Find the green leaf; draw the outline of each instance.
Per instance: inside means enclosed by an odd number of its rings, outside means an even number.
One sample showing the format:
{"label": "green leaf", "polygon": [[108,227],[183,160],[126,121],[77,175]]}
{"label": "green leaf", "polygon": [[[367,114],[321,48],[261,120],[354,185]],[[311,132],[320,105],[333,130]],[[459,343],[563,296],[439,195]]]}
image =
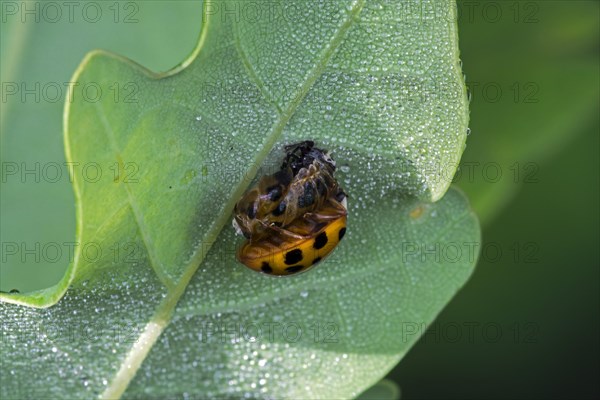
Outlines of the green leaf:
{"label": "green leaf", "polygon": [[[29,294],[0,296],[3,327],[2,356],[9,367],[1,369],[4,395],[98,396],[116,398],[129,387],[128,397],[159,397],[181,393],[269,396],[329,394],[336,397],[356,395],[375,382],[401,358],[421,333],[418,328],[430,322],[472,273],[479,227],[464,198],[453,190],[440,200],[449,183],[438,178],[435,165],[457,163],[464,144],[467,120],[465,93],[457,57],[456,28],[452,18],[426,20],[410,13],[399,19],[393,8],[360,2],[293,3],[279,18],[230,18],[224,9],[240,2],[207,4],[200,41],[193,55],[168,74],[156,75],[123,58],[103,52],[90,53],[76,72],[65,114],[66,160],[93,167],[86,175],[73,175],[77,214],[77,247],[66,275],[57,286]],[[281,157],[281,144],[310,138],[331,150],[339,165],[339,178],[349,195],[349,233],[339,249],[318,270],[290,279],[274,279],[249,271],[234,261],[235,246],[241,244],[229,225],[233,205],[256,175],[273,171]],[[226,325],[283,323],[300,328],[305,335],[294,339],[280,332],[265,340],[229,340],[199,333],[212,322]],[[94,88],[112,94],[95,100]],[[450,1],[441,10],[452,17]],[[28,346],[26,355],[13,349]],[[336,341],[325,341],[334,331]],[[24,306],[49,307],[42,311]]]}
{"label": "green leaf", "polygon": [[[474,265],[479,234],[477,221],[460,193],[451,189],[440,202],[431,204],[400,197],[397,192],[390,192],[370,207],[353,214],[345,243],[318,269],[295,278],[272,279],[243,268],[232,260],[234,234],[230,228],[223,231],[187,289],[169,324],[155,344],[154,338],[167,322],[160,314],[152,316],[154,306],[162,301],[161,313],[172,300],[149,269],[134,269],[129,280],[116,278],[114,273],[106,273],[103,284],[84,283],[71,289],[57,306],[42,310],[3,304],[1,310],[5,333],[2,341],[3,381],[14,383],[1,388],[7,396],[15,393],[14,384],[22,383],[21,393],[89,397],[109,390],[110,397],[129,380],[131,371],[150,352],[126,394],[126,398],[162,398],[184,393],[206,396],[239,396],[253,392],[255,396],[300,397],[352,397],[373,384],[398,362],[469,276]],[[29,382],[29,376],[45,377],[39,382]],[[31,350],[26,354],[16,350],[26,345]],[[35,363],[28,354],[35,354]]]}

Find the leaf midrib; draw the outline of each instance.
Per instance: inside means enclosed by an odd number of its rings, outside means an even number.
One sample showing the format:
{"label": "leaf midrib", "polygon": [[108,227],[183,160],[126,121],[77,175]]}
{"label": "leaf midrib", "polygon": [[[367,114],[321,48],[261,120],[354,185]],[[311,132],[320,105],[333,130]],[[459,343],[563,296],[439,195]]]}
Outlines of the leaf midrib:
{"label": "leaf midrib", "polygon": [[[229,217],[228,213],[222,212],[209,228],[205,237],[204,245],[199,247],[198,251],[185,268],[178,283],[168,291],[166,298],[159,304],[153,317],[146,326],[140,337],[147,335],[148,339],[145,346],[132,348],[126,358],[133,362],[125,368],[120,368],[110,384],[101,396],[103,398],[118,398],[123,394],[149,352],[172,317],[174,309],[197,269],[203,261]],[[331,58],[343,40],[346,33],[350,28],[364,6],[365,0],[355,0],[344,22],[322,52],[322,56],[313,69],[307,76],[301,88],[301,95],[291,102],[289,107],[282,112],[270,131],[263,146],[263,150],[258,153],[246,175],[255,176],[259,167],[267,156],[289,121],[313,85],[322,74]],[[231,194],[223,210],[231,210],[235,202],[242,194],[247,186],[247,182],[241,180]],[[206,15],[205,24],[209,24],[210,18]]]}

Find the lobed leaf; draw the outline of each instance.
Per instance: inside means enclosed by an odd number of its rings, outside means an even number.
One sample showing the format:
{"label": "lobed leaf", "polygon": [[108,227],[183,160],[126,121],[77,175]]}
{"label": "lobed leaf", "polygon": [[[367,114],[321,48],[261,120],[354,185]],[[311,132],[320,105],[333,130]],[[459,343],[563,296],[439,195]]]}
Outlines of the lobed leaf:
{"label": "lobed leaf", "polygon": [[[94,163],[115,173],[93,180],[73,177],[77,209],[77,249],[67,273],[58,286],[30,294],[0,294],[3,335],[0,350],[9,367],[1,369],[3,395],[99,396],[158,397],[190,394],[239,396],[354,396],[375,382],[404,355],[421,333],[469,276],[475,263],[479,227],[464,198],[454,189],[445,195],[449,182],[439,178],[439,165],[457,164],[464,145],[467,122],[467,105],[458,56],[453,2],[441,2],[435,18],[411,9],[399,14],[395,4],[340,1],[275,4],[278,17],[230,18],[225,7],[241,7],[243,2],[207,2],[199,45],[192,56],[168,74],[156,75],[123,58],[103,52],[89,53],[76,73],[65,115],[65,146],[68,161]],[[331,151],[339,164],[339,179],[349,196],[349,232],[343,243],[317,270],[290,279],[276,279],[254,273],[236,263],[233,254],[240,243],[229,224],[233,205],[256,176],[277,169],[283,144],[310,138]],[[278,324],[297,327],[305,334],[291,340],[285,331],[262,338],[230,338],[214,329]],[[116,81],[122,88],[131,83],[135,93],[96,101],[77,92],[78,87],[110,88]],[[263,11],[274,3],[257,3]],[[29,376],[44,377],[29,383]],[[327,342],[322,335],[336,336]]]}

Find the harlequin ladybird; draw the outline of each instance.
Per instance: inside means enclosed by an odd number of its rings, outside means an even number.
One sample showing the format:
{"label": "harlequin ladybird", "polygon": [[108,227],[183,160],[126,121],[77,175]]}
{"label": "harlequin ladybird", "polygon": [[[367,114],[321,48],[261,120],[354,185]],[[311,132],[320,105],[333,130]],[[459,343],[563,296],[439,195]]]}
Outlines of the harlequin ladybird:
{"label": "harlequin ladybird", "polygon": [[305,214],[322,208],[324,203],[331,197],[336,197],[339,201],[345,196],[334,177],[335,168],[335,161],[329,156],[327,152],[314,146],[314,141],[305,141],[285,147],[286,155],[278,172],[261,178],[257,185],[247,192],[235,205],[233,224],[237,231],[252,241],[258,241],[264,236],[270,234],[269,227],[274,225],[283,228],[288,226],[295,220]]}
{"label": "harlequin ladybird", "polygon": [[274,275],[290,275],[306,271],[329,255],[343,237],[346,231],[347,212],[344,198],[341,203],[335,199],[329,199],[325,205],[318,211],[307,213],[302,217],[295,220],[285,228],[272,226],[273,233],[257,241],[248,240],[237,252],[237,259],[250,268],[256,271]]}

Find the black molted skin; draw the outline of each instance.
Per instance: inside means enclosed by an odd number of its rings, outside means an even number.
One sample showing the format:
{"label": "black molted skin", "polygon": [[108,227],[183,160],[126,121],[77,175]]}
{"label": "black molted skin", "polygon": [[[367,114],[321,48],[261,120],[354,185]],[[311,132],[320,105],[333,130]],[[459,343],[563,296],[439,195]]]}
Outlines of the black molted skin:
{"label": "black molted skin", "polygon": [[296,220],[311,212],[316,212],[331,198],[343,198],[344,194],[334,177],[335,169],[335,161],[323,150],[316,147],[313,141],[309,140],[285,146],[286,155],[283,160],[279,171],[271,175],[262,177],[257,185],[244,194],[235,207],[234,212],[236,224],[243,235],[253,241],[257,241],[266,236],[275,234],[278,228],[284,229]]}

